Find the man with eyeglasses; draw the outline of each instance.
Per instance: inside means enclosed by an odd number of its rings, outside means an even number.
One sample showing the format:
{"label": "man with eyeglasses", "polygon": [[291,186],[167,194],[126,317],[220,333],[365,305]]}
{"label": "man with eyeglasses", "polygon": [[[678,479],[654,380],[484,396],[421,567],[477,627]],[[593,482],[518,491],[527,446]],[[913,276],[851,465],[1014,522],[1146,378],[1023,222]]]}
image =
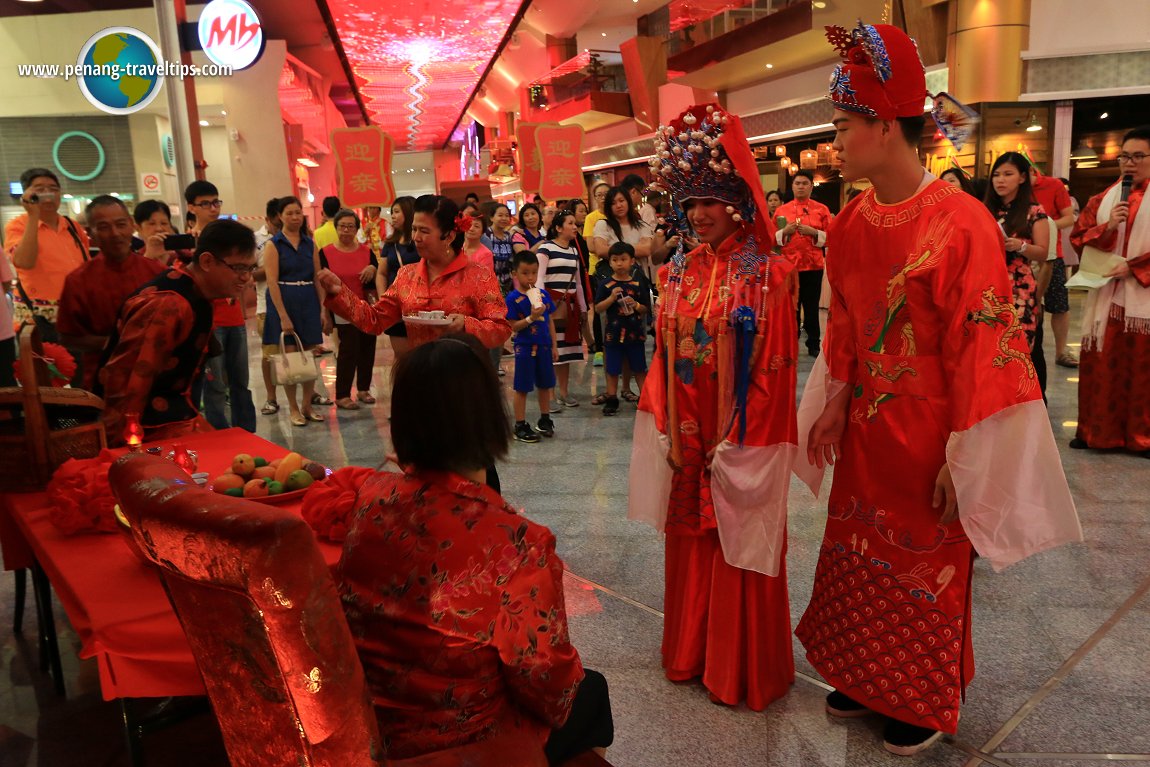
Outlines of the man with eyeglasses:
{"label": "man with eyeglasses", "polygon": [[165,439],[213,428],[198,412],[191,398],[192,382],[207,356],[213,317],[212,302],[219,299],[236,299],[250,288],[256,267],[255,240],[252,230],[236,221],[217,220],[202,228],[192,261],[166,270],[124,302],[115,330],[106,345],[95,389],[106,400],[104,419],[109,445],[123,444],[126,413],[138,414],[146,440]]}
{"label": "man with eyeglasses", "polygon": [[59,342],[56,321],[59,302],[66,276],[84,263],[89,258],[89,239],[83,228],[58,212],[62,197],[59,179],[54,172],[45,168],[32,168],[21,174],[22,195],[19,201],[26,212],[12,219],[5,228],[4,242],[17,274],[17,288],[14,295],[14,318],[17,323],[33,322],[39,327],[42,341]]}
{"label": "man with eyeglasses", "polygon": [[1114,265],[1105,275],[1110,280],[1101,287],[1090,291],[1086,304],[1080,360],[1079,413],[1076,437],[1070,443],[1071,448],[1124,449],[1150,459],[1150,407],[1146,404],[1150,386],[1150,212],[1140,211],[1150,177],[1150,125],[1131,130],[1125,135],[1118,158],[1120,179],[1105,191],[1091,198],[1081,213],[1071,235],[1072,244],[1084,258],[1110,255]]}
{"label": "man with eyeglasses", "polygon": [[[214,301],[213,331],[220,352],[209,357],[205,365],[202,378],[193,388],[193,402],[202,403],[204,415],[215,429],[225,429],[230,425],[254,432],[256,427],[255,409],[249,386],[248,344],[243,300],[244,294],[234,298]],[[195,225],[189,232],[198,236],[203,229],[220,218],[222,207],[217,188],[208,181],[196,180],[185,189],[185,198],[190,210],[195,216]],[[231,412],[229,421],[227,410],[229,403]]]}

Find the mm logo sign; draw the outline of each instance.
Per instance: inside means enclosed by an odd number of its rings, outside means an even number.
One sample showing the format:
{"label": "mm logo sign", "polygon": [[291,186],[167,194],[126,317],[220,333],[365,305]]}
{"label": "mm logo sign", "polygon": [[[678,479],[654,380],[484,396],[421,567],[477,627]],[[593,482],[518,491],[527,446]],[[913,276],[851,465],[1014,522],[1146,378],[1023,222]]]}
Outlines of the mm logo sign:
{"label": "mm logo sign", "polygon": [[262,53],[264,44],[264,35],[259,19],[254,10],[245,0],[212,0],[203,10],[198,23],[198,36],[204,53],[216,64],[238,70],[249,67],[257,61]]}

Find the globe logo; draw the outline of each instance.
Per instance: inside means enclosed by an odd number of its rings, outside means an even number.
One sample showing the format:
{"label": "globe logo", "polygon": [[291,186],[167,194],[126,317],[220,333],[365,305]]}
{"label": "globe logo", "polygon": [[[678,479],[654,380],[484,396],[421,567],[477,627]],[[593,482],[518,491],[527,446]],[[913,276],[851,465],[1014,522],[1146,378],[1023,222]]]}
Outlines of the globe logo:
{"label": "globe logo", "polygon": [[102,30],[91,37],[82,48],[77,59],[77,79],[80,89],[91,104],[105,112],[118,115],[132,114],[146,107],[158,94],[162,85],[162,56],[156,43],[139,30],[129,27],[113,27]]}

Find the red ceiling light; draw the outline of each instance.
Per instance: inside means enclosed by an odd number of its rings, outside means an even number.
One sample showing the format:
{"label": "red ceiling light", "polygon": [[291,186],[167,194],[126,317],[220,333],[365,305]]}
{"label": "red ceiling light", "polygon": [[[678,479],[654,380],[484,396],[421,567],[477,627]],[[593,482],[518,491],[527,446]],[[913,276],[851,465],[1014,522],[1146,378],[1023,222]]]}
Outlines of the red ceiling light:
{"label": "red ceiling light", "polygon": [[399,149],[425,150],[441,146],[449,139],[449,135],[520,7],[522,0],[397,0],[384,4],[374,0],[326,0],[338,33],[372,123],[381,126],[395,141]]}

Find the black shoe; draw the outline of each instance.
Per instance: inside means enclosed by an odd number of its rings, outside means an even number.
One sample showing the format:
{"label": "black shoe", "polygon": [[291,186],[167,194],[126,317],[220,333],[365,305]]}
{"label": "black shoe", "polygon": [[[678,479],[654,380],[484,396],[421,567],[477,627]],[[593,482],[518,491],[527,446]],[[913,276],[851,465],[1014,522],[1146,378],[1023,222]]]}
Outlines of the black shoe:
{"label": "black shoe", "polygon": [[554,425],[549,414],[543,414],[540,418],[537,425],[536,431],[544,437],[550,438],[554,436]]}
{"label": "black shoe", "polygon": [[618,413],[620,402],[618,396],[608,396],[605,401],[602,412],[606,416],[612,416]]}
{"label": "black shoe", "polygon": [[520,421],[515,424],[513,436],[515,440],[527,443],[536,443],[540,441],[540,437],[526,421]]}
{"label": "black shoe", "polygon": [[825,709],[827,714],[840,718],[856,718],[866,716],[872,713],[871,710],[842,693],[836,690],[827,695]]}
{"label": "black shoe", "polygon": [[1083,449],[1088,449],[1089,447],[1085,440],[1075,437],[1070,441],[1069,446],[1072,449],[1080,450]]}
{"label": "black shoe", "polygon": [[884,748],[890,753],[902,756],[912,756],[919,753],[928,748],[941,738],[943,733],[937,730],[913,725],[893,719],[889,719],[884,730]]}

